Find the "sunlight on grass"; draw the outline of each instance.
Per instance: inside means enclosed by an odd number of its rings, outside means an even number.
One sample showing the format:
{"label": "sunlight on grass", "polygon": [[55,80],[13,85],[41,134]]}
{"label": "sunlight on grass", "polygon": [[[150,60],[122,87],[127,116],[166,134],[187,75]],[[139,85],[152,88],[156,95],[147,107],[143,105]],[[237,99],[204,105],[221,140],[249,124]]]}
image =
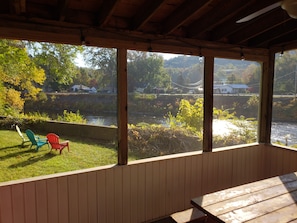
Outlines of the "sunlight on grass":
{"label": "sunlight on grass", "polygon": [[[30,143],[26,143],[23,148],[20,146],[22,141],[16,131],[0,130],[0,182],[26,178],[31,177],[76,170],[118,163],[117,162],[117,152],[113,146],[113,148],[96,144],[93,142],[78,142],[80,141],[61,137],[61,141],[66,140],[70,140],[70,152],[67,151],[67,148],[64,149],[61,156],[58,151],[52,150],[50,153],[50,148],[46,145],[42,146],[37,153],[34,146],[31,150],[30,147]],[[38,135],[43,138],[46,136]]]}

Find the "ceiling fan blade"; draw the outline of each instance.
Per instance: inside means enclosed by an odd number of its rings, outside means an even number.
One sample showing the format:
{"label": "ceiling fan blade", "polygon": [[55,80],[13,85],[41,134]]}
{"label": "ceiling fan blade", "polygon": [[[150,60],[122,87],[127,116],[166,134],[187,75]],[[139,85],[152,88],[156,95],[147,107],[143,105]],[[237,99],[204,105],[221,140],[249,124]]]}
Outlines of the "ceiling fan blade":
{"label": "ceiling fan blade", "polygon": [[249,21],[263,14],[280,6],[281,6],[281,1],[279,2],[277,2],[264,8],[253,13],[241,19],[236,21],[236,23],[241,23]]}

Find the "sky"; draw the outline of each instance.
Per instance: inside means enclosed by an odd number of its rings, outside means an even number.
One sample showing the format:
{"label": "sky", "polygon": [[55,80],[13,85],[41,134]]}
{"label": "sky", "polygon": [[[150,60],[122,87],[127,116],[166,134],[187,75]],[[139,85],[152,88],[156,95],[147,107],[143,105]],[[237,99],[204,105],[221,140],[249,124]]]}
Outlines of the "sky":
{"label": "sky", "polygon": [[[78,54],[77,58],[75,60],[75,64],[80,67],[87,67],[87,66],[84,62],[83,58],[81,54]],[[163,53],[158,53],[158,54],[163,56],[164,60],[167,60],[178,56],[181,54],[177,54]]]}
{"label": "sky", "polygon": [[158,53],[158,54],[163,56],[164,60],[166,60],[171,59],[180,55],[181,54],[177,54],[163,53]]}

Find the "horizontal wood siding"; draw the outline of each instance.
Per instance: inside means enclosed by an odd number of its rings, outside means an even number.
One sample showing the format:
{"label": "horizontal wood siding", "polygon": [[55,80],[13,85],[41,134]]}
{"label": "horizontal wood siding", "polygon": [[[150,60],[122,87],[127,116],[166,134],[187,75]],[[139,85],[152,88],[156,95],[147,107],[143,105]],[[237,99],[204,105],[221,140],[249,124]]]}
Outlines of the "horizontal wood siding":
{"label": "horizontal wood siding", "polygon": [[35,178],[30,181],[26,180],[15,182],[0,183],[0,223],[94,223],[143,222],[171,214],[191,207],[190,202],[191,198],[207,193],[277,175],[297,171],[297,151],[266,145],[254,145],[236,149],[228,148],[206,153],[187,153],[132,162],[130,165],[102,167],[85,171],[80,171],[39,178]]}

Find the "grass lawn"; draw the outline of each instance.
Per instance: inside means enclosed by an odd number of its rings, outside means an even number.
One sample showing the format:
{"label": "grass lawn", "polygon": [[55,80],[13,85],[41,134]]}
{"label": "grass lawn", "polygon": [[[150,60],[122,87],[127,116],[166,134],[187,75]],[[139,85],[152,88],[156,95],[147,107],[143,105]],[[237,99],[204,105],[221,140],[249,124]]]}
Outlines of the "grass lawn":
{"label": "grass lawn", "polygon": [[[75,139],[61,137],[61,141],[66,140],[70,140],[70,152],[65,148],[62,153],[60,156],[59,151],[52,150],[50,153],[50,148],[47,144],[41,147],[38,152],[35,150],[35,146],[30,150],[30,143],[26,143],[22,149],[21,144],[22,140],[16,131],[0,130],[0,182],[2,182],[19,179],[69,171],[76,170],[117,163],[117,152],[114,146],[102,146],[90,141],[85,142]],[[35,134],[43,138],[46,136]]]}

